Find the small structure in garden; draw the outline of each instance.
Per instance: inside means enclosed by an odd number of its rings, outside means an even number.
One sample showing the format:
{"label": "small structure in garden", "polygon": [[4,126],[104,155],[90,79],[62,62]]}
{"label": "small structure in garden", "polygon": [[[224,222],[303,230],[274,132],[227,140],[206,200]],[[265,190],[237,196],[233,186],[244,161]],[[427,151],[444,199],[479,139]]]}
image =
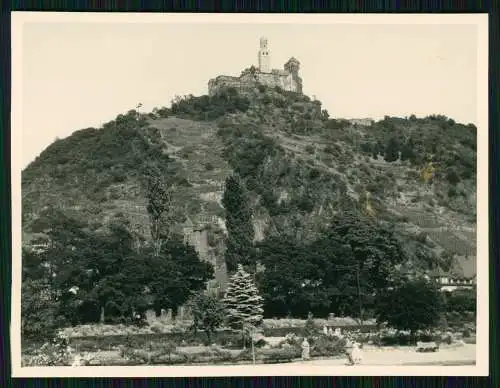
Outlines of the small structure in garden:
{"label": "small structure in garden", "polygon": [[418,343],[417,341],[417,346],[416,351],[419,352],[435,352],[439,350],[439,346],[434,342],[425,342],[419,341]]}

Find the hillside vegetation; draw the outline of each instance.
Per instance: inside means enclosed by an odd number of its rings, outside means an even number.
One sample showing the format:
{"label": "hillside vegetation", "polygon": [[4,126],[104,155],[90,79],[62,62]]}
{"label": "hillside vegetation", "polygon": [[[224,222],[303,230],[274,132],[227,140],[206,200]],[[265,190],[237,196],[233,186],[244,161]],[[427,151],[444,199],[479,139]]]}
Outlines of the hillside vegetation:
{"label": "hillside vegetation", "polygon": [[148,177],[155,173],[165,181],[172,193],[170,226],[176,234],[183,234],[186,221],[208,229],[208,247],[194,246],[201,255],[221,255],[220,244],[225,242],[224,233],[226,216],[223,204],[224,184],[228,177],[237,176],[251,211],[255,242],[262,244],[261,252],[270,249],[270,242],[288,241],[297,244],[298,261],[303,248],[323,239],[325,230],[331,227],[335,217],[347,212],[359,213],[367,223],[390,229],[401,243],[405,264],[420,270],[449,265],[455,256],[475,256],[476,196],[476,128],[472,125],[463,125],[443,116],[398,118],[386,117],[370,126],[351,125],[349,121],[331,118],[320,102],[303,95],[260,86],[242,94],[231,88],[215,97],[186,96],[175,100],[169,108],[159,108],[148,114],[131,111],[102,126],[80,130],[50,145],[22,173],[24,246],[28,246],[48,234],[51,227],[45,216],[55,209],[80,221],[89,232],[103,232],[120,217],[127,220],[127,227],[138,246],[151,240],[151,213],[148,209]]}

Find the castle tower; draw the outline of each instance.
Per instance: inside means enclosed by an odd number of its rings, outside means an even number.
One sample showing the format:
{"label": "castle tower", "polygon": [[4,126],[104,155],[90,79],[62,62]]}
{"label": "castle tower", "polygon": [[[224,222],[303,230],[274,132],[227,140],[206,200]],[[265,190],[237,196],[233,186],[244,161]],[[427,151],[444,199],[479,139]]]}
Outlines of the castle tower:
{"label": "castle tower", "polygon": [[258,53],[258,60],[259,68],[260,72],[265,73],[270,73],[271,71],[270,59],[268,47],[268,42],[267,38],[261,36],[260,41],[260,49]]}
{"label": "castle tower", "polygon": [[300,66],[300,62],[292,56],[285,64],[284,67],[285,71],[291,74],[295,84],[294,91],[299,93],[302,94],[302,80],[299,75]]}

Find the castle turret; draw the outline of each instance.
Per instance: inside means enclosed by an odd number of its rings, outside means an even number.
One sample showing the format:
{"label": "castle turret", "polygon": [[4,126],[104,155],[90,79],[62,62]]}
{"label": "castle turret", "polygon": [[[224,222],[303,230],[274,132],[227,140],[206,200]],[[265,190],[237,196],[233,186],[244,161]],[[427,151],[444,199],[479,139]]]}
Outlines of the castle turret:
{"label": "castle turret", "polygon": [[300,67],[300,62],[296,59],[293,57],[292,57],[285,63],[284,68],[284,69],[292,74],[296,73],[298,76],[298,74]]}
{"label": "castle turret", "polygon": [[285,63],[284,67],[285,71],[286,71],[291,74],[295,84],[295,91],[299,93],[302,93],[302,80],[299,75],[300,63],[298,60],[293,57],[292,57]]}
{"label": "castle turret", "polygon": [[260,72],[265,73],[270,73],[271,71],[270,57],[268,47],[268,42],[267,38],[261,36],[260,41],[260,49],[258,53],[258,58],[259,68]]}

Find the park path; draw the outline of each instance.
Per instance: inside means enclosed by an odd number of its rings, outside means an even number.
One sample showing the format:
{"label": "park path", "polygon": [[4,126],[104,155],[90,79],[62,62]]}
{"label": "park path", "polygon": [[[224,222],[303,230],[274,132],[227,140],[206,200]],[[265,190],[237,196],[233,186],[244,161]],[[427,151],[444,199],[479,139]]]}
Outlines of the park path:
{"label": "park path", "polygon": [[[363,358],[361,365],[373,366],[380,365],[392,366],[413,365],[470,365],[476,362],[476,344],[465,344],[464,346],[449,348],[443,348],[436,352],[424,353],[416,352],[414,347],[384,348],[365,348],[362,353]],[[306,361],[298,361],[286,365],[297,365],[338,366],[343,366],[346,362],[346,358],[325,359]]]}

